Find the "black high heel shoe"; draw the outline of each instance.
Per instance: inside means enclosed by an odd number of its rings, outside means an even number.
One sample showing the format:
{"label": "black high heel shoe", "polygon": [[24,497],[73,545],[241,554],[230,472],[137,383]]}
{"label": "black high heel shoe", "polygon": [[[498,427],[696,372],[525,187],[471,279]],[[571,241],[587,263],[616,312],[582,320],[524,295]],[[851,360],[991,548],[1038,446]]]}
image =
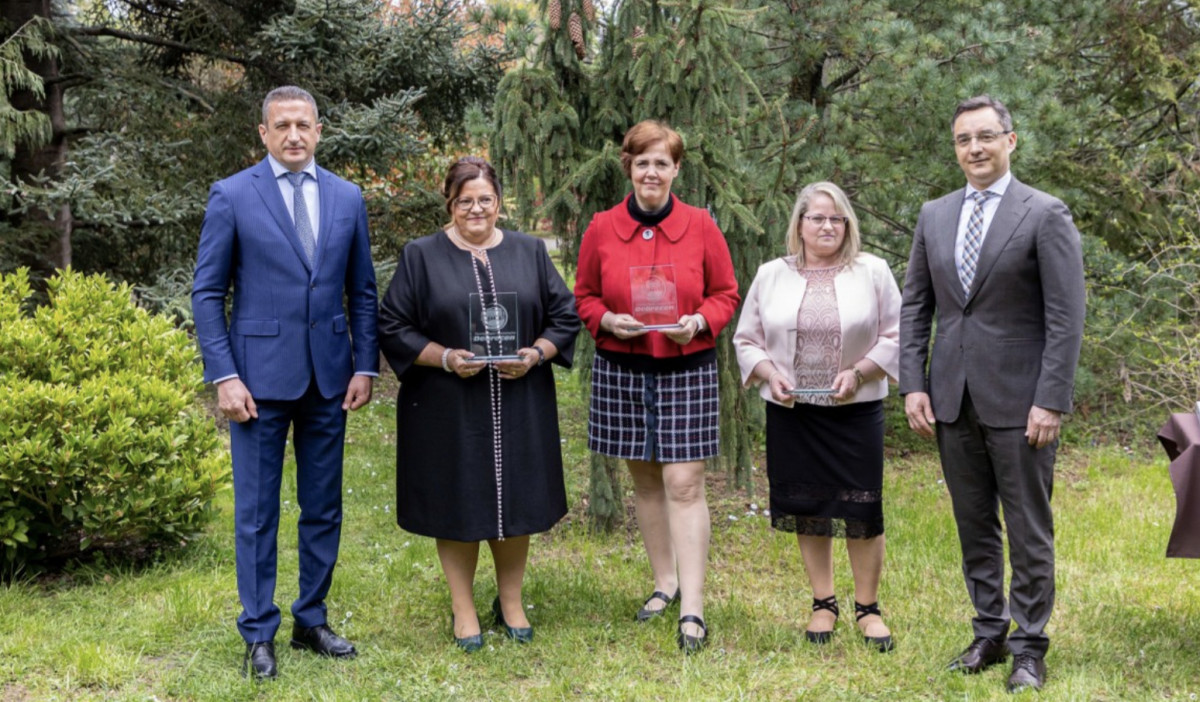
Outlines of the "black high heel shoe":
{"label": "black high heel shoe", "polygon": [[498,595],[493,603],[492,609],[497,626],[501,627],[508,637],[522,644],[531,643],[533,639],[533,627],[517,628],[508,626],[504,618]]}
{"label": "black high heel shoe", "polygon": [[[837,602],[836,594],[823,599],[818,599],[814,598],[812,602],[812,611],[816,612],[820,610],[824,610],[832,612],[835,618],[835,625],[840,612]],[[833,630],[825,631],[812,631],[806,629],[805,633],[808,641],[815,644],[827,644],[832,640]]]}
{"label": "black high heel shoe", "polygon": [[[886,653],[892,651],[895,646],[894,642],[890,634],[882,637],[872,637],[864,634],[863,637],[865,643],[875,648],[881,653]],[[855,602],[856,621],[861,621],[862,618],[871,615],[881,616],[881,612],[876,602],[865,605]]]}
{"label": "black high heel shoe", "polygon": [[472,653],[481,649],[483,645],[483,640],[482,633],[460,638],[454,635],[454,616],[452,612],[451,619],[452,633],[456,646],[466,653]]}
{"label": "black high heel shoe", "polygon": [[[708,629],[703,619],[695,615],[682,615],[679,620],[677,640],[680,649],[689,655],[699,651],[704,648],[707,642]],[[682,627],[686,623],[692,623],[696,624],[701,628],[702,634],[698,637],[685,634]]]}

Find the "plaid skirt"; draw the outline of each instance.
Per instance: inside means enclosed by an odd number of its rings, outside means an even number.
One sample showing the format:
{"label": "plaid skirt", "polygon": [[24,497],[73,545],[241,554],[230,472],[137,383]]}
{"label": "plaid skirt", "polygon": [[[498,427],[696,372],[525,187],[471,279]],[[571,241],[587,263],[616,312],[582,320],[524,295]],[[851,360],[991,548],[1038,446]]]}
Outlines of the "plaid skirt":
{"label": "plaid skirt", "polygon": [[657,373],[631,371],[596,355],[593,362],[588,430],[588,448],[598,453],[624,459],[676,463],[699,461],[715,456],[719,451],[719,423],[717,365],[715,361],[691,370]]}

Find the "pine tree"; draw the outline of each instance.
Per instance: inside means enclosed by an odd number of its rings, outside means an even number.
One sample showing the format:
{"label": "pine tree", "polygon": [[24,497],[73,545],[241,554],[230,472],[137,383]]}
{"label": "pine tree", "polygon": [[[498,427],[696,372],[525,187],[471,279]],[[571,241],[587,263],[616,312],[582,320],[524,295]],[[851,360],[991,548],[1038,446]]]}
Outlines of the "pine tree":
{"label": "pine tree", "polygon": [[[683,135],[686,148],[682,170],[672,189],[686,203],[708,208],[726,235],[743,292],[762,257],[764,232],[753,209],[762,193],[770,191],[771,176],[754,167],[742,137],[753,121],[770,121],[771,110],[740,63],[731,37],[754,20],[752,14],[737,8],[740,3],[717,0],[658,1],[628,0],[615,4],[599,26],[590,21],[589,1],[549,0],[542,5],[548,16],[544,40],[535,59],[505,76],[497,94],[492,154],[523,214],[547,218],[564,249],[564,262],[573,264],[581,235],[594,214],[620,201],[630,188],[619,162],[620,142],[626,130],[641,119],[663,119]],[[731,324],[718,345],[722,410],[722,453],[724,466],[739,487],[749,488],[753,422],[749,416],[759,404],[747,402],[729,340]],[[620,503],[612,498],[619,470],[615,461],[593,456],[590,509],[594,523],[610,527],[620,515]],[[575,23],[554,22],[561,17],[580,18],[584,32],[601,33],[601,39],[587,46],[590,64],[579,60]],[[591,347],[587,344],[579,362],[586,367]]]}

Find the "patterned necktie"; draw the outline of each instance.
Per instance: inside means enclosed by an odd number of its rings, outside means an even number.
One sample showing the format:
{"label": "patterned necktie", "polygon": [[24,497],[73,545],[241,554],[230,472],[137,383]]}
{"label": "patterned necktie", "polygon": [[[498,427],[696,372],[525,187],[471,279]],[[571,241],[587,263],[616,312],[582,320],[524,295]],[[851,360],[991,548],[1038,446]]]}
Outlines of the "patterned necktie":
{"label": "patterned necktie", "polygon": [[305,176],[303,172],[297,173],[289,172],[285,174],[293,188],[293,213],[295,229],[310,264],[314,264],[315,256],[315,238],[308,211],[302,187]]}
{"label": "patterned necktie", "polygon": [[974,206],[968,222],[967,230],[964,240],[961,259],[958,266],[958,272],[962,285],[964,296],[968,295],[975,275],[983,234],[983,208],[985,201],[996,194],[990,191],[970,193],[970,197],[974,200]]}

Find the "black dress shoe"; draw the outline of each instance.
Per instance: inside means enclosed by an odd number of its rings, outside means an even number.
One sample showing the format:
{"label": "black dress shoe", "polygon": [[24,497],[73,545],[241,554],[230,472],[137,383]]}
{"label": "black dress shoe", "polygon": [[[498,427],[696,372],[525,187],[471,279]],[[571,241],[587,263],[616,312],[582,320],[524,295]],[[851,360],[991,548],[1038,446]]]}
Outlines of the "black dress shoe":
{"label": "black dress shoe", "polygon": [[1046,667],[1043,659],[1029,654],[1015,654],[1013,660],[1012,670],[1007,683],[1007,689],[1010,693],[1029,688],[1040,690],[1043,686],[1046,674]]}
{"label": "black dress shoe", "polygon": [[972,674],[981,672],[989,667],[1006,659],[1009,653],[1006,640],[998,641],[982,637],[978,637],[956,658],[949,664],[948,670]]}
{"label": "black dress shoe", "polygon": [[[704,648],[707,642],[707,637],[708,631],[703,619],[695,615],[685,615],[680,617],[678,629],[677,640],[680,649],[689,655],[697,652]],[[701,636],[692,636],[684,633],[683,626],[686,623],[693,623],[698,625],[701,630]]]}
{"label": "black dress shoe", "polygon": [[352,658],[356,656],[356,649],[349,641],[336,634],[328,625],[324,624],[315,627],[305,628],[298,625],[294,625],[291,643],[292,649],[299,649],[308,650],[322,656],[337,658]]}
{"label": "black dress shoe", "polygon": [[273,641],[247,643],[243,664],[242,675],[246,676],[252,668],[255,679],[271,679],[277,677],[277,669]]}
{"label": "black dress shoe", "polygon": [[[636,614],[636,621],[640,623],[646,622],[665,613],[666,609],[679,598],[679,590],[677,589],[674,595],[670,596],[661,591],[654,591],[645,601]],[[647,604],[656,599],[660,600],[665,603],[662,608],[654,609],[648,609]]]}
{"label": "black dress shoe", "polygon": [[505,621],[500,603],[498,595],[493,603],[492,608],[496,625],[502,628],[507,636],[511,639],[521,643],[531,643],[533,639],[533,627],[518,628],[509,626]]}

